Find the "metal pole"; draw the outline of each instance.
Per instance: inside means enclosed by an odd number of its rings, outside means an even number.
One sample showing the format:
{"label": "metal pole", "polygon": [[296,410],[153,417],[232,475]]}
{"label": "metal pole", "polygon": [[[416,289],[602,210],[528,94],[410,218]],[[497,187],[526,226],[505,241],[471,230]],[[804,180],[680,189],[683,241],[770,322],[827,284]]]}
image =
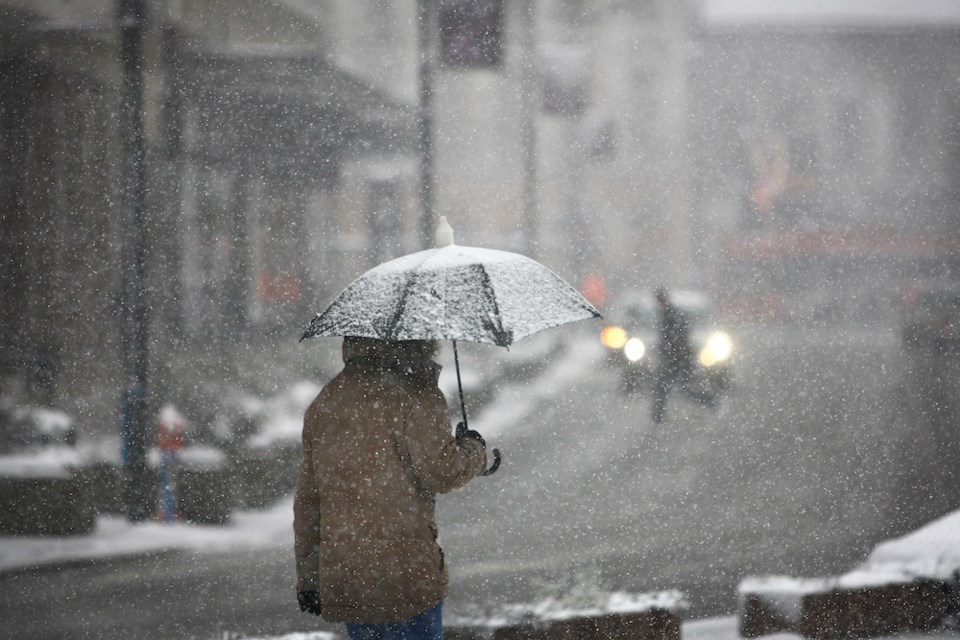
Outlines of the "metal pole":
{"label": "metal pole", "polygon": [[152,490],[146,459],[151,434],[147,407],[148,309],[146,282],[146,240],[145,217],[146,209],[143,122],[143,27],[145,16],[145,0],[117,0],[117,18],[120,34],[120,52],[122,71],[120,124],[123,144],[123,193],[125,209],[125,235],[122,304],[121,346],[124,366],[128,376],[128,385],[123,394],[128,425],[127,440],[124,444],[129,519],[137,521],[147,518],[151,514]]}
{"label": "metal pole", "polygon": [[523,166],[523,196],[525,249],[528,256],[537,259],[538,250],[539,221],[537,183],[537,137],[536,116],[539,110],[538,99],[540,89],[535,66],[536,39],[535,26],[535,0],[526,0],[520,9],[522,16],[520,34],[522,43],[520,81],[521,127],[521,141],[524,161]]}
{"label": "metal pole", "polygon": [[419,93],[419,156],[420,176],[419,191],[421,214],[420,236],[422,248],[431,248],[434,225],[434,182],[433,159],[433,64],[432,48],[433,42],[432,34],[435,14],[433,0],[419,0],[418,11]]}

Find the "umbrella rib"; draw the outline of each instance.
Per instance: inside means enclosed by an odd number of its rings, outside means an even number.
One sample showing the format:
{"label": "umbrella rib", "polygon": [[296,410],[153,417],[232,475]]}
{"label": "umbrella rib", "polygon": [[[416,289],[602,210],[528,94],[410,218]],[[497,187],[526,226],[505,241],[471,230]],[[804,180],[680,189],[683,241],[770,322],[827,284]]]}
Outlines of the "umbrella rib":
{"label": "umbrella rib", "polygon": [[395,311],[389,323],[389,334],[393,340],[396,340],[399,332],[399,324],[405,310],[408,297],[413,288],[415,282],[418,278],[418,273],[415,271],[410,273],[410,277],[405,284]]}
{"label": "umbrella rib", "polygon": [[399,326],[407,304],[408,297],[414,289],[414,284],[419,278],[419,271],[428,260],[430,256],[429,251],[424,251],[416,265],[411,268],[409,277],[405,284],[396,308],[388,326],[391,339],[396,340],[399,332]]}
{"label": "umbrella rib", "polygon": [[479,263],[475,265],[480,274],[482,284],[484,289],[488,292],[489,298],[493,306],[493,317],[495,322],[495,326],[491,327],[496,339],[498,346],[509,346],[512,341],[512,335],[504,329],[498,303],[496,298],[496,294],[491,282],[490,277],[483,264]]}

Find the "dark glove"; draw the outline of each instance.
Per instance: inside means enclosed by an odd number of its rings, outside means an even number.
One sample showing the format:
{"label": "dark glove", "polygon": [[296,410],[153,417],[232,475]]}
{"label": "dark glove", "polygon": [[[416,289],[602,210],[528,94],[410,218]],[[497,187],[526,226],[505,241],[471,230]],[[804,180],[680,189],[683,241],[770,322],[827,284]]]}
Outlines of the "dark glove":
{"label": "dark glove", "polygon": [[459,422],[456,428],[455,434],[458,441],[466,437],[477,439],[485,448],[486,445],[485,440],[479,432],[467,428],[464,422]]}
{"label": "dark glove", "polygon": [[300,609],[300,610],[317,616],[321,616],[321,601],[319,591],[313,590],[308,591],[297,591],[297,597]]}

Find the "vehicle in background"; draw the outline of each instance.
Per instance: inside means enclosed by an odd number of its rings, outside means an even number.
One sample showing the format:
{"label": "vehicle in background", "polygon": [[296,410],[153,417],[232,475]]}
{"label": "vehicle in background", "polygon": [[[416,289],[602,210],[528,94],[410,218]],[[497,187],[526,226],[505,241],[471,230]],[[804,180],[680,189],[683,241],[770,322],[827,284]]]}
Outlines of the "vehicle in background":
{"label": "vehicle in background", "polygon": [[[606,362],[619,370],[621,392],[629,392],[651,389],[657,366],[658,309],[652,290],[629,290],[617,299],[606,314],[610,321],[601,331],[600,339],[606,350]],[[706,294],[698,291],[677,289],[670,292],[670,300],[684,316],[689,324],[691,345],[695,358],[692,383],[719,397],[730,388],[732,380],[732,364],[735,348],[730,334],[723,330],[716,319],[712,302]]]}
{"label": "vehicle in background", "polygon": [[953,286],[931,286],[923,288],[911,287],[904,292],[901,331],[903,345],[907,348],[930,355],[960,355],[960,288]]}

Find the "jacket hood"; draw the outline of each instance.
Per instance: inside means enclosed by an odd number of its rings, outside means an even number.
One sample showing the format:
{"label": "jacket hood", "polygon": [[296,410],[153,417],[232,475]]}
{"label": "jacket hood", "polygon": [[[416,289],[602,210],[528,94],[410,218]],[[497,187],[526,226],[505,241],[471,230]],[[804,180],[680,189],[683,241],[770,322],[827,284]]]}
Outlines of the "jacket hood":
{"label": "jacket hood", "polygon": [[424,355],[423,341],[388,341],[366,337],[346,336],[343,341],[342,356],[345,364],[355,361],[367,361],[409,376],[411,380],[421,384],[437,385],[441,366]]}
{"label": "jacket hood", "polygon": [[405,351],[404,343],[386,341],[373,338],[348,336],[343,339],[342,357],[345,364],[356,359],[366,359],[381,360],[385,362],[394,362],[398,365],[405,357]]}

